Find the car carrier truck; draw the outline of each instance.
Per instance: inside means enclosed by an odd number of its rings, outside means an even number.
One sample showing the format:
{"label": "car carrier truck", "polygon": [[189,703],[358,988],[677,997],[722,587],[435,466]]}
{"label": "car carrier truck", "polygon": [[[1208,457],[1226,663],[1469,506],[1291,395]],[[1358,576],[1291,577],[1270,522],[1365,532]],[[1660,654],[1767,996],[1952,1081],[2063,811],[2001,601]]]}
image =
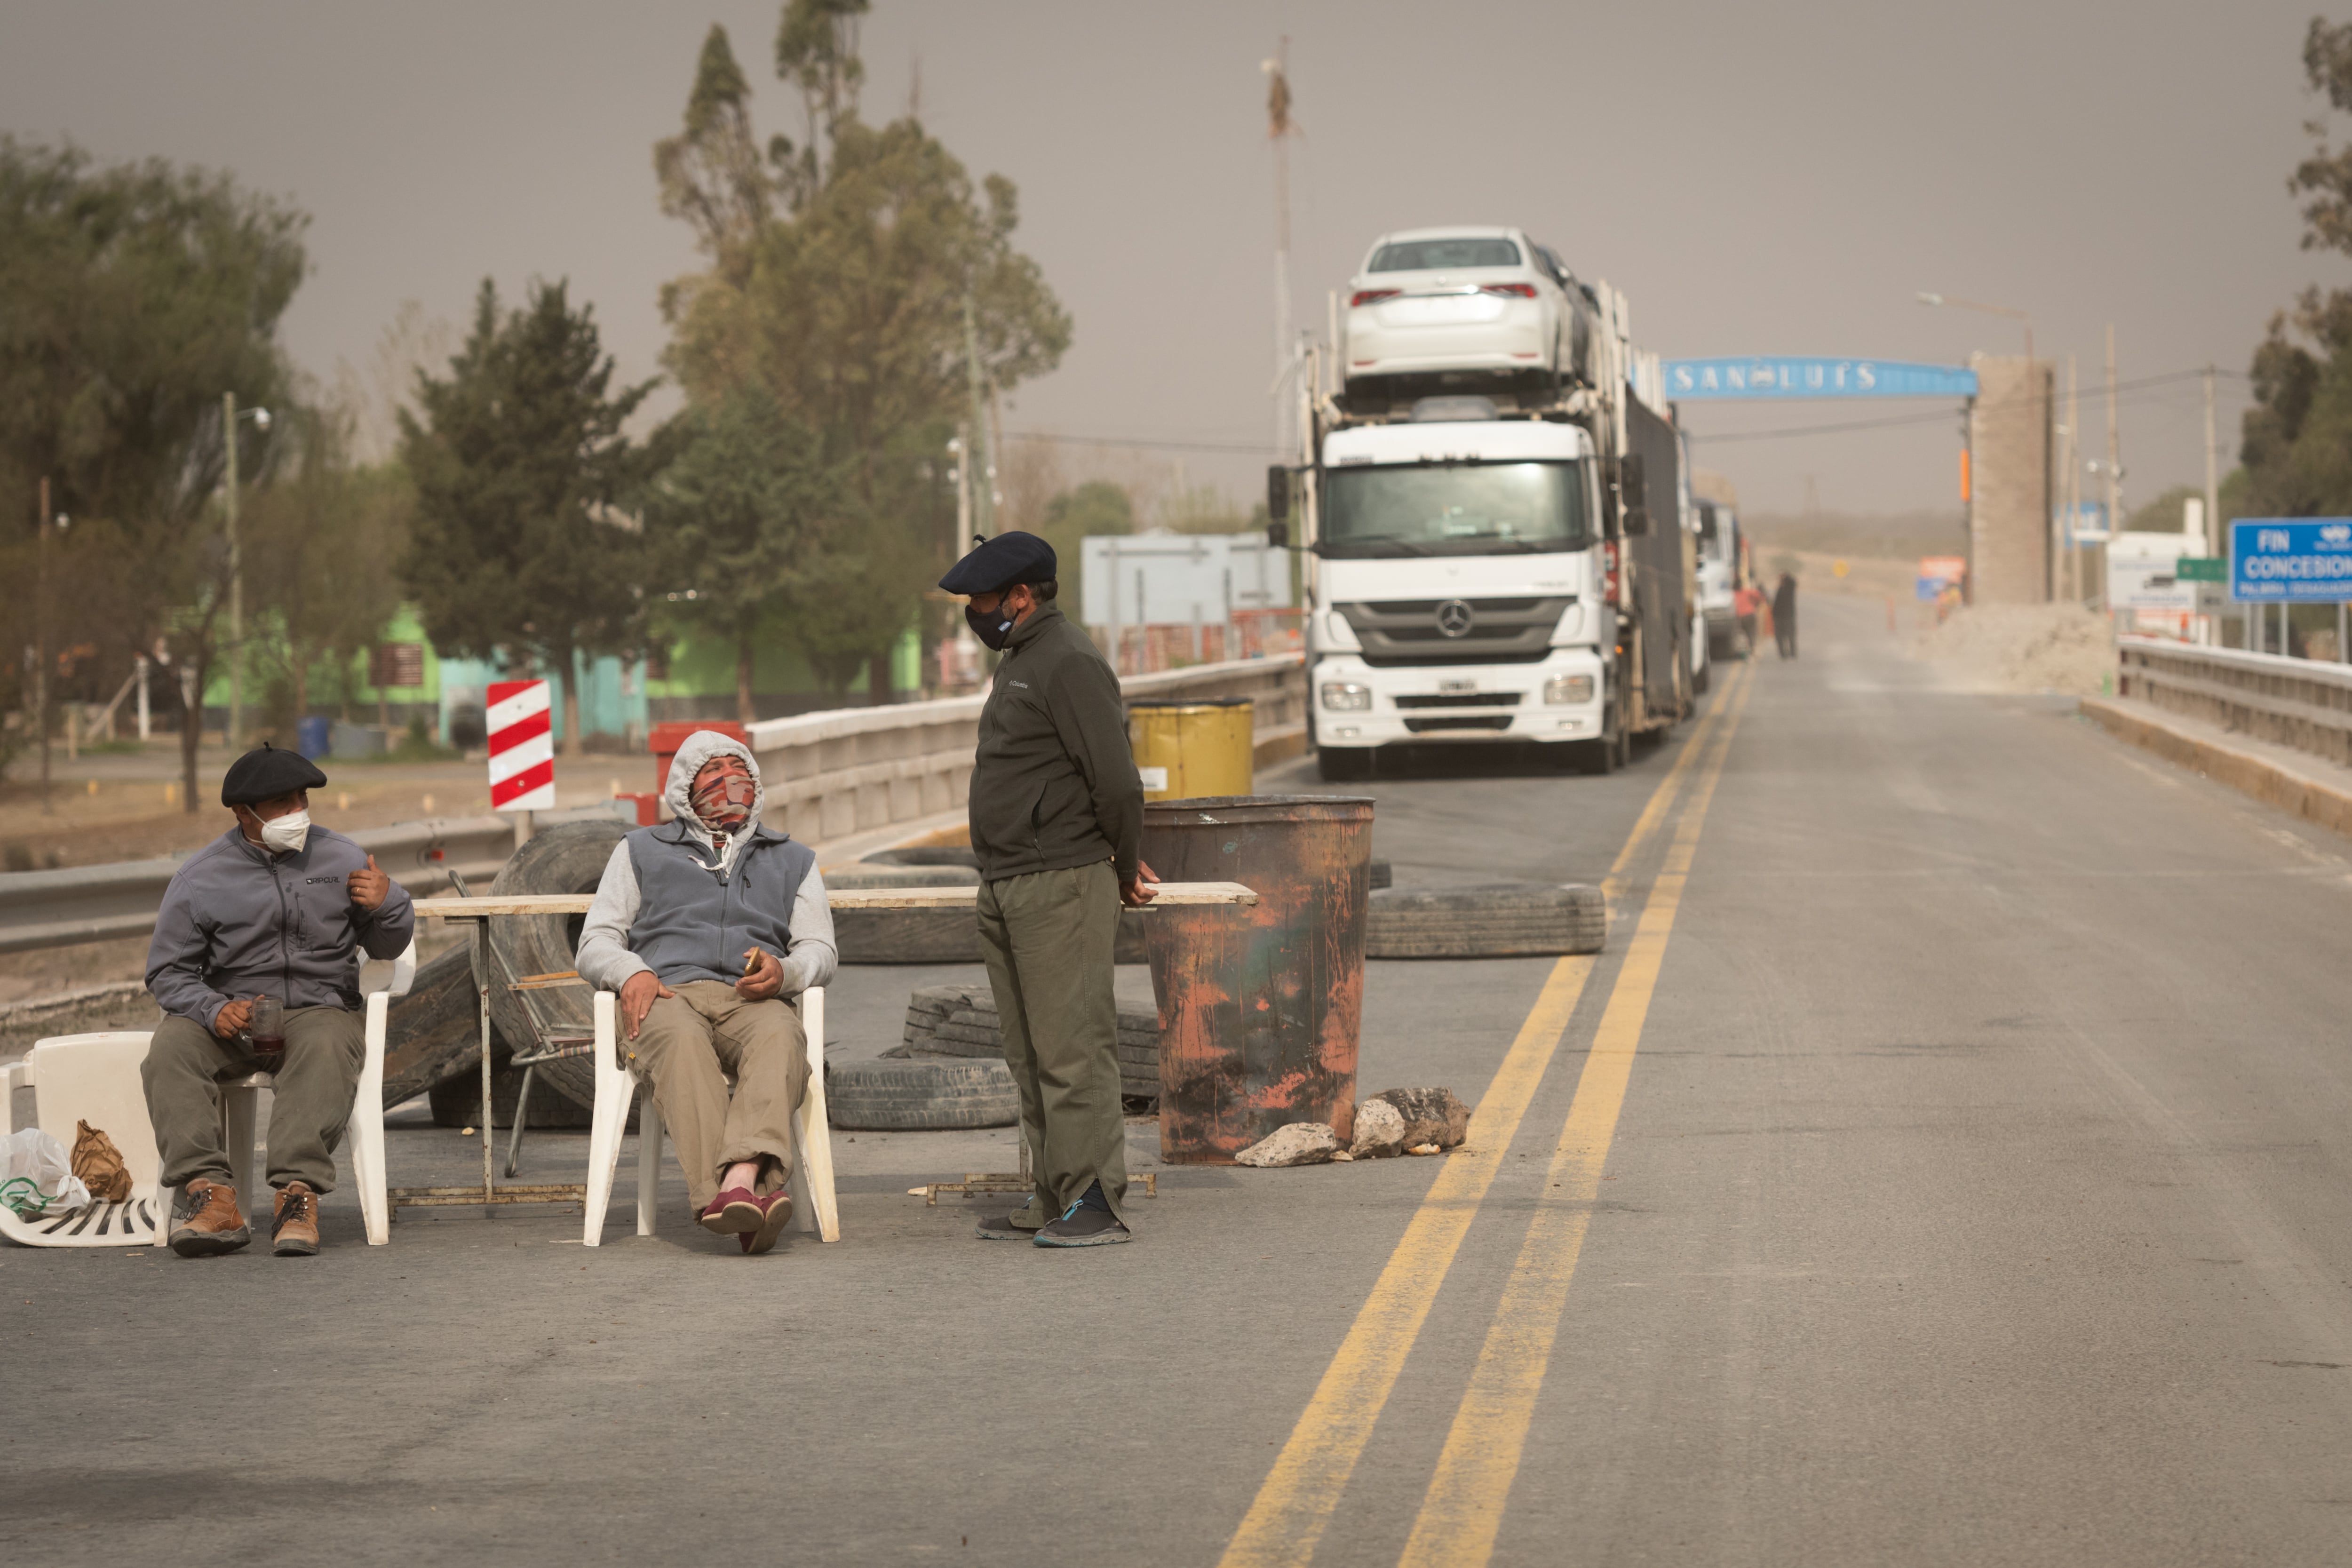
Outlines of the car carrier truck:
{"label": "car carrier truck", "polygon": [[1692,710],[1695,610],[1680,443],[1663,396],[1656,359],[1633,351],[1622,295],[1575,281],[1600,328],[1555,378],[1419,370],[1410,377],[1322,377],[1308,367],[1300,459],[1269,471],[1268,504],[1277,539],[1304,550],[1312,742],[1325,780],[1366,778],[1389,748],[1535,743],[1598,773],[1624,765],[1633,736],[1662,733]]}

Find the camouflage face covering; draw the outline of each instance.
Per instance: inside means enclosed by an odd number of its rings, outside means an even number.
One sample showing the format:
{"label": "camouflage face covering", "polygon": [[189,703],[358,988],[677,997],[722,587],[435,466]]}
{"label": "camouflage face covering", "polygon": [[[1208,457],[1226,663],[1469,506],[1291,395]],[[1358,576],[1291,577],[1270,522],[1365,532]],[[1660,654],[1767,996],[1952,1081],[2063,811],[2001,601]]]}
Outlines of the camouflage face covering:
{"label": "camouflage face covering", "polygon": [[696,775],[690,795],[691,804],[703,825],[714,834],[731,836],[744,829],[756,795],[756,784],[748,767],[740,756],[723,755],[704,765]]}

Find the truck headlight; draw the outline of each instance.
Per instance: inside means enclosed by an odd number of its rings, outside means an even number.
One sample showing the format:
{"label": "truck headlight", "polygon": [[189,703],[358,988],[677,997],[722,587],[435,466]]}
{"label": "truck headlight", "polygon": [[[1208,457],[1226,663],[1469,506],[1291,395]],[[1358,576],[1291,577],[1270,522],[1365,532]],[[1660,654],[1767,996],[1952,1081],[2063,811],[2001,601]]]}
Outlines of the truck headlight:
{"label": "truck headlight", "polygon": [[[1591,674],[1561,675],[1548,680],[1543,689],[1543,700],[1546,705],[1576,705],[1588,703],[1592,700],[1595,689],[1595,678]],[[1332,689],[1326,687],[1327,693]]]}
{"label": "truck headlight", "polygon": [[1321,689],[1322,704],[1328,711],[1369,711],[1372,705],[1372,694],[1370,687],[1354,683],[1333,682],[1324,684]]}

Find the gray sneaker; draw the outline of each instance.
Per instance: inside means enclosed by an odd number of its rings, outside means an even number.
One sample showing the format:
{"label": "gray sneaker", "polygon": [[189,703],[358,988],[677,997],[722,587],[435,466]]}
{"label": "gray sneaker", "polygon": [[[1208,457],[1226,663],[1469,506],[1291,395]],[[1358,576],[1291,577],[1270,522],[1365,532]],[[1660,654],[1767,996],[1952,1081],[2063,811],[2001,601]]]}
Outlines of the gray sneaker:
{"label": "gray sneaker", "polygon": [[1130,1231],[1106,1207],[1093,1207],[1082,1201],[1073,1205],[1064,1215],[1034,1232],[1034,1244],[1040,1247],[1073,1247],[1126,1243],[1132,1239]]}
{"label": "gray sneaker", "polygon": [[1025,1240],[1034,1238],[1040,1228],[1035,1220],[1034,1198],[1019,1208],[1004,1215],[983,1217],[976,1225],[975,1235],[982,1239],[1001,1239]]}

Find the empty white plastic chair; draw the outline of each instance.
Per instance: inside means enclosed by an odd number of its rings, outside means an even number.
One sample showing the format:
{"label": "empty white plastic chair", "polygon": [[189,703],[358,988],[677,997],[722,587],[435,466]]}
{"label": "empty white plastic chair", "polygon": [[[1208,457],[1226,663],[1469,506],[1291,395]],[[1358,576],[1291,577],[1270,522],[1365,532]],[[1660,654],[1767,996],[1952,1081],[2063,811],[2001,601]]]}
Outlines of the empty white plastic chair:
{"label": "empty white plastic chair", "polygon": [[143,1030],[92,1033],[40,1039],[25,1058],[0,1070],[12,1110],[15,1090],[29,1087],[35,1097],[33,1124],[70,1152],[81,1120],[105,1132],[120,1151],[132,1183],[131,1197],[123,1203],[95,1201],[69,1210],[54,1210],[28,1218],[0,1204],[0,1236],[33,1247],[123,1247],[162,1242],[169,1222],[170,1194],[159,1187],[160,1160],[140,1077],[151,1034]]}
{"label": "empty white plastic chair", "polygon": [[[583,1235],[586,1247],[599,1246],[630,1106],[639,1086],[635,1074],[621,1063],[617,1042],[617,995],[600,990],[593,998],[595,1080]],[[795,1193],[796,1218],[802,1230],[815,1232],[823,1242],[838,1241],[839,1227],[824,1090],[823,987],[810,987],[797,998],[805,1036],[810,1073],[807,1089],[794,1121],[799,1184]],[[654,1235],[663,1129],[657,1108],[649,1091],[640,1106],[636,1235]]]}

